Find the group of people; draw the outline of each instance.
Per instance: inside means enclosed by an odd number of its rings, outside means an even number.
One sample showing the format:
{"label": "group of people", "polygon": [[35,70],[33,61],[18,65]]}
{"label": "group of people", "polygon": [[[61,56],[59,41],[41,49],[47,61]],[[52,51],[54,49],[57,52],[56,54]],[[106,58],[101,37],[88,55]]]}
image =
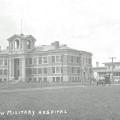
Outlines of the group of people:
{"label": "group of people", "polygon": [[107,74],[107,75],[100,77],[98,77],[100,78],[96,80],[96,85],[104,85],[109,84],[110,86],[111,82],[110,75]]}

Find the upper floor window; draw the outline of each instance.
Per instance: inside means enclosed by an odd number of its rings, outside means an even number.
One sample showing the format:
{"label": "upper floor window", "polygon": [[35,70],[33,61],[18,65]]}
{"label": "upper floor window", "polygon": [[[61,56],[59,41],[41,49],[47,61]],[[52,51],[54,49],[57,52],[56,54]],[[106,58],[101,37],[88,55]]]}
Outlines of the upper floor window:
{"label": "upper floor window", "polygon": [[28,74],[32,74],[32,68],[28,68],[27,70]]}
{"label": "upper floor window", "polygon": [[55,63],[55,56],[52,56],[52,63]]}
{"label": "upper floor window", "polygon": [[20,47],[22,50],[22,44],[21,42]]}
{"label": "upper floor window", "polygon": [[60,67],[56,67],[56,73],[62,73],[62,68]]}
{"label": "upper floor window", "polygon": [[55,73],[55,67],[52,67],[52,73]]}
{"label": "upper floor window", "polygon": [[31,49],[31,41],[29,39],[27,42],[27,48],[30,49]]}
{"label": "upper floor window", "polygon": [[3,75],[3,69],[0,69],[0,75]]}
{"label": "upper floor window", "polygon": [[32,64],[32,58],[28,58],[28,64]]}
{"label": "upper floor window", "polygon": [[43,57],[43,63],[47,63],[48,61],[47,62],[47,57]]}
{"label": "upper floor window", "polygon": [[38,68],[38,74],[42,74],[42,68]]}
{"label": "upper floor window", "polygon": [[39,57],[39,64],[42,64],[42,57]]}
{"label": "upper floor window", "polygon": [[52,73],[62,73],[62,67],[57,67],[59,66],[56,67],[52,67]]}
{"label": "upper floor window", "polygon": [[80,57],[77,57],[77,63],[80,63]]}
{"label": "upper floor window", "polygon": [[3,59],[0,59],[0,65],[3,65]]}
{"label": "upper floor window", "polygon": [[4,75],[7,75],[7,69],[4,69]]}
{"label": "upper floor window", "polygon": [[5,59],[4,61],[4,65],[7,65],[7,60]]}
{"label": "upper floor window", "polygon": [[71,57],[71,61],[73,64],[74,60],[74,57],[72,55]]}
{"label": "upper floor window", "polygon": [[15,46],[15,49],[18,49],[19,47],[19,43],[20,45],[19,40],[15,40],[15,44],[14,42]]}
{"label": "upper floor window", "polygon": [[52,63],[57,63],[55,62],[59,63],[57,62],[62,62],[62,56],[52,56]]}
{"label": "upper floor window", "polygon": [[62,57],[60,56],[56,56],[56,62],[61,62],[62,61]]}
{"label": "upper floor window", "polygon": [[34,64],[37,64],[37,57],[34,57]]}
{"label": "upper floor window", "polygon": [[43,68],[44,72],[44,74],[47,74],[47,68]]}
{"label": "upper floor window", "polygon": [[33,68],[33,74],[37,74],[37,68]]}

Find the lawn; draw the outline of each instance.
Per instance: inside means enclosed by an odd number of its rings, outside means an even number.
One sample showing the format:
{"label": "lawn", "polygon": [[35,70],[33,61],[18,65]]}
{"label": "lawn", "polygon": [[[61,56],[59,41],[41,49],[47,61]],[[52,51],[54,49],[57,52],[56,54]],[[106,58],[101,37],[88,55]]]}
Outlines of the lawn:
{"label": "lawn", "polygon": [[[92,87],[86,86],[88,87],[75,87],[56,89],[44,89],[33,91],[29,91],[9,92],[0,92],[0,112],[5,112],[4,115],[0,115],[0,120],[120,120],[120,86],[100,86],[96,87],[96,86]],[[27,114],[23,114],[19,112],[22,111],[34,111],[34,116],[31,112],[31,114],[25,113]],[[17,113],[12,115],[6,113],[10,110],[13,112],[16,111],[20,113],[19,115]],[[52,111],[54,113],[49,113]],[[61,113],[59,112],[62,111]],[[48,112],[49,114],[46,113]]]}

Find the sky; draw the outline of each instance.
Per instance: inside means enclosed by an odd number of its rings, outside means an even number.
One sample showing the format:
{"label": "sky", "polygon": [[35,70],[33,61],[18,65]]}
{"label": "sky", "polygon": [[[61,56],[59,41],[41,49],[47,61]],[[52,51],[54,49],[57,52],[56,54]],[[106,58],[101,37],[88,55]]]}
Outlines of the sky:
{"label": "sky", "polygon": [[66,44],[70,47],[76,49],[93,53],[92,59],[93,57],[93,65],[94,67],[96,62],[99,62],[102,67],[102,63],[111,61],[110,57],[116,57],[115,61],[120,61],[120,9],[119,4],[120,6],[120,0],[0,0],[0,44],[4,50],[8,45],[8,38],[15,34],[21,34],[21,18],[22,20],[22,30],[23,34],[31,34],[37,39],[36,46],[41,45],[46,45],[50,44],[55,41],[60,41],[61,44]]}

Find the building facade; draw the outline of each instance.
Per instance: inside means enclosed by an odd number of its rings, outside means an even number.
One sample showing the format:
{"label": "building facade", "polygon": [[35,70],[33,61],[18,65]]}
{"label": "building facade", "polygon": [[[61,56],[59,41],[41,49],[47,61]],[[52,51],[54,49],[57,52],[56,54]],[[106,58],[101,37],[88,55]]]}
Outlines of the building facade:
{"label": "building facade", "polygon": [[110,62],[106,62],[105,64],[104,62],[104,67],[100,67],[98,66],[93,68],[94,76],[96,78],[98,78],[107,75],[105,74],[109,74],[113,82],[118,81],[119,83],[120,79],[120,62],[112,62],[114,63]]}
{"label": "building facade", "polygon": [[19,35],[14,35],[8,39],[9,45],[7,49],[5,50],[1,50],[0,53],[0,81],[13,81],[34,82],[52,82],[56,83],[69,82],[74,82],[89,83],[93,75],[92,68],[92,54],[88,52],[76,50],[70,48],[65,45],[60,45],[58,41],[56,41],[50,45],[44,45],[36,47],[35,44],[36,39],[31,35],[27,35],[21,34]]}

